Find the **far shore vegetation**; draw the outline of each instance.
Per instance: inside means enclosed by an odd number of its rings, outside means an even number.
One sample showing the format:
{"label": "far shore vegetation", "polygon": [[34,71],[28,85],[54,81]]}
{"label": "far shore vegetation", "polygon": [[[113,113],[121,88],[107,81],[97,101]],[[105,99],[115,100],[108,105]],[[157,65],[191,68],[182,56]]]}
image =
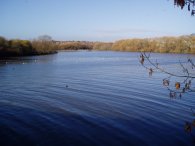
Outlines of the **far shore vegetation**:
{"label": "far shore vegetation", "polygon": [[56,51],[55,44],[54,44],[49,36],[42,36],[37,39],[31,41],[27,40],[23,40],[17,39],[8,40],[3,37],[0,36],[0,57],[7,57],[24,56],[41,55],[56,53]]}
{"label": "far shore vegetation", "polygon": [[16,39],[8,40],[3,37],[0,37],[0,57],[24,56],[37,55],[42,55],[55,53],[59,50],[99,50],[103,51],[106,50],[117,51],[140,52],[146,52],[169,53],[184,53],[195,54],[195,37],[194,35],[175,37],[163,37],[159,38],[141,39],[134,39],[120,40],[113,43],[111,41],[110,43],[104,42],[98,42],[76,41],[54,41],[50,36],[44,35],[46,36],[37,37],[39,38],[31,41],[27,40],[22,40]]}

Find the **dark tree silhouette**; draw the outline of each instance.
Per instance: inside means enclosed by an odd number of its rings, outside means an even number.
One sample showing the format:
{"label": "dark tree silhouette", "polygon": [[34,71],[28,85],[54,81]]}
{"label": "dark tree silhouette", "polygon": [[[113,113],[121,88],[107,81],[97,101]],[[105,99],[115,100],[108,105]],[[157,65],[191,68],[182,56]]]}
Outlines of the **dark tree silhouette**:
{"label": "dark tree silhouette", "polygon": [[195,8],[195,0],[174,0],[174,4],[179,7],[181,7],[182,10],[186,5],[188,7],[188,11],[190,11],[192,16],[194,16],[195,15],[195,11],[194,6]]}

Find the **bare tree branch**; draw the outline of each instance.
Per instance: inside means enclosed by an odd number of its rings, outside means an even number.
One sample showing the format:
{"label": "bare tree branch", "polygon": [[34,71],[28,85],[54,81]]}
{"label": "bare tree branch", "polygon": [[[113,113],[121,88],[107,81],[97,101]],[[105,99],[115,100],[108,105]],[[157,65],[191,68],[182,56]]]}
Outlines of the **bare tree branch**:
{"label": "bare tree branch", "polygon": [[[153,72],[160,72],[168,75],[168,77],[164,79],[163,80],[163,84],[167,89],[169,92],[170,99],[171,98],[177,98],[177,97],[181,98],[183,93],[195,92],[195,88],[194,90],[192,86],[192,81],[195,77],[191,72],[194,72],[195,70],[193,70],[194,68],[194,64],[192,59],[188,59],[187,62],[183,62],[183,64],[179,59],[179,62],[178,63],[182,70],[182,71],[176,74],[168,71],[162,67],[160,65],[157,60],[153,61],[151,60],[150,55],[151,57],[151,52],[148,53],[142,52],[140,56],[140,62],[142,66],[148,70],[149,74],[149,76],[152,76]],[[175,83],[174,85],[170,85],[171,82],[173,77],[184,81],[180,82],[176,80],[174,81]],[[146,65],[146,62],[148,62],[148,65]],[[191,68],[188,68],[189,67]]]}

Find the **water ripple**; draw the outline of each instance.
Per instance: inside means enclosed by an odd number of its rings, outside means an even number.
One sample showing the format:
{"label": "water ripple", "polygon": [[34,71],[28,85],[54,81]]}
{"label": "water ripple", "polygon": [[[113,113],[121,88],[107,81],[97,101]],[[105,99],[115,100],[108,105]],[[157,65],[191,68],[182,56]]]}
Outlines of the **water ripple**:
{"label": "water ripple", "polygon": [[[149,78],[146,72],[139,64],[137,58],[140,54],[134,53],[108,52],[61,52],[54,56],[47,56],[29,57],[25,58],[28,64],[22,64],[17,61],[12,61],[8,64],[1,64],[0,67],[0,130],[0,145],[72,145],[131,145],[179,145],[192,145],[191,137],[184,132],[183,128],[185,121],[192,119],[190,111],[190,107],[194,105],[195,101],[192,93],[181,99],[173,100],[168,97],[168,91],[162,85],[162,79],[160,74]],[[166,65],[176,64],[174,60],[179,56],[161,55],[157,53],[155,57],[168,59],[162,61]],[[32,61],[36,58],[36,62]]]}

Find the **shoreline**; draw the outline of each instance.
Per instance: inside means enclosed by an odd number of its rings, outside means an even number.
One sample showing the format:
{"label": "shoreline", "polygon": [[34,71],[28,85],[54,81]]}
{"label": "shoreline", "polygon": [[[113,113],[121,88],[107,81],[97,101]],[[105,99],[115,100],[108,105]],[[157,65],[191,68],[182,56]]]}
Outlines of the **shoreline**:
{"label": "shoreline", "polygon": [[36,53],[25,55],[15,55],[11,56],[13,55],[1,56],[0,54],[0,60],[6,60],[12,58],[18,58],[25,57],[36,56],[40,56],[49,55],[56,54],[59,52],[57,51],[51,51],[53,52],[49,52],[45,53],[46,52],[42,53]]}
{"label": "shoreline", "polygon": [[[19,58],[38,56],[43,56],[56,54],[62,52],[80,52],[82,51],[91,52],[95,51],[100,52],[118,52],[133,53],[141,53],[141,51],[129,51],[113,50],[101,50],[94,49],[90,50],[58,50],[47,53],[40,53],[20,56],[0,56],[0,60],[1,62],[12,59],[15,60],[19,60]],[[167,52],[144,52],[147,53],[164,54],[179,54],[177,55],[181,54],[186,55],[184,54],[189,55],[195,55],[194,53],[183,53],[171,52],[165,53]]]}

